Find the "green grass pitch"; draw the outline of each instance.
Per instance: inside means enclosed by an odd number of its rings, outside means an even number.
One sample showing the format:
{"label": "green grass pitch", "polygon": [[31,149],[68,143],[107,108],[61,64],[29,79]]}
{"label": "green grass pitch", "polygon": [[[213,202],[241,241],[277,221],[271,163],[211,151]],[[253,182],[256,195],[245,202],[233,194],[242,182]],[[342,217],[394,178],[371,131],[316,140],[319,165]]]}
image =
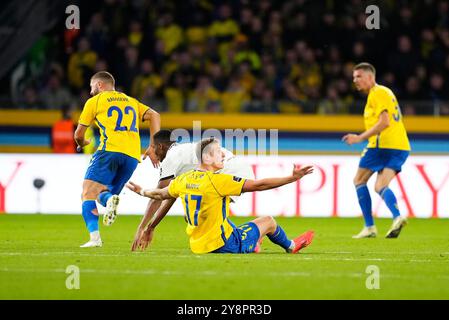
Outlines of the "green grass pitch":
{"label": "green grass pitch", "polygon": [[[378,219],[377,224],[380,235],[375,239],[352,240],[351,235],[359,231],[362,226],[362,219],[324,218],[281,218],[277,219],[291,238],[309,229],[316,230],[315,238],[311,246],[296,255],[287,254],[265,238],[261,253],[241,255],[219,254],[194,255],[189,250],[183,217],[167,217],[158,227],[152,244],[147,251],[134,253],[129,250],[140,216],[120,216],[112,227],[100,227],[104,244],[103,248],[83,249],[77,247],[88,239],[81,216],[51,215],[0,215],[0,299],[226,299],[279,299],[283,300],[302,299],[449,299],[449,219],[412,219],[398,239],[384,239],[383,235],[390,225],[391,219]],[[66,267],[74,264],[80,268],[80,290],[67,290],[66,285]],[[379,289],[367,289],[366,282],[370,275],[366,271],[371,264],[379,268]],[[233,221],[238,225],[250,219],[233,217]]]}

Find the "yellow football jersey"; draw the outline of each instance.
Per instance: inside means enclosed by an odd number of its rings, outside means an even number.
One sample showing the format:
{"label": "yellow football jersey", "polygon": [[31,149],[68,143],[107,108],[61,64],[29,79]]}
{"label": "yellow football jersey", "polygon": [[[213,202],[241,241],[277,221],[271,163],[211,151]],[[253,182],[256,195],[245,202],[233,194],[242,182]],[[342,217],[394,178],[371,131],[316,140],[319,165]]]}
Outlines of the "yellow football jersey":
{"label": "yellow football jersey", "polygon": [[186,230],[189,237],[191,250],[195,253],[206,253],[211,252],[223,246],[233,231],[233,227],[228,219],[229,213],[230,196],[235,196],[240,195],[242,190],[245,179],[222,173],[215,173],[197,170],[191,170],[179,176],[170,183],[168,191],[171,196],[181,198],[186,218],[188,224]]}
{"label": "yellow football jersey", "polygon": [[402,120],[402,116],[398,102],[393,92],[387,87],[376,84],[370,91],[364,111],[364,120],[366,130],[370,129],[378,122],[380,114],[384,111],[387,111],[390,119],[390,125],[379,134],[369,138],[367,148],[381,148],[403,150],[410,151],[410,146],[407,134]]}
{"label": "yellow football jersey", "polygon": [[78,123],[85,126],[90,126],[93,120],[99,128],[101,136],[98,150],[124,153],[140,161],[141,153],[141,145],[139,131],[139,123],[145,112],[150,108],[131,97],[123,93],[115,91],[104,91],[89,99],[85,104]]}

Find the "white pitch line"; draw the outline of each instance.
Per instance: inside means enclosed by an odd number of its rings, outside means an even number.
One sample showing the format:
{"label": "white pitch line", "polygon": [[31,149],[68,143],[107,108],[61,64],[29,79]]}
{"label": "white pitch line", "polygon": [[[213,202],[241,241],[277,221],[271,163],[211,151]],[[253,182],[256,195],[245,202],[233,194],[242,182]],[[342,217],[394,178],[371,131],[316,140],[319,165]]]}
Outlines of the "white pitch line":
{"label": "white pitch line", "polygon": [[[312,261],[310,260],[323,261],[370,261],[401,262],[410,263],[408,262],[421,263],[433,263],[437,262],[446,263],[449,261],[448,259],[408,259],[386,258],[338,258],[315,256],[308,256],[313,254],[312,252],[306,256],[302,254],[296,255],[280,255],[276,257],[277,259],[298,261],[305,260]],[[90,253],[68,252],[45,252],[37,253],[15,252],[0,252],[0,256],[41,256],[64,255],[87,257],[125,257],[123,256],[132,257],[139,257],[148,258],[154,255],[154,252],[148,252],[145,254],[132,253],[114,254],[105,254],[94,252]],[[174,258],[172,259],[185,258],[200,258],[203,256],[191,254],[192,255],[174,255],[164,257],[167,259]],[[257,260],[268,260],[272,261],[273,257],[270,255],[264,255],[263,253],[257,255]],[[230,255],[226,258],[242,257],[242,255]],[[330,252],[326,254],[331,254]]]}
{"label": "white pitch line", "polygon": [[[315,277],[322,278],[335,277],[342,278],[346,277],[353,278],[363,278],[367,275],[363,273],[331,273],[293,272],[257,272],[253,271],[249,272],[244,272],[238,271],[234,272],[226,271],[222,272],[214,271],[198,271],[194,274],[201,276],[207,276],[218,277],[222,276],[229,277],[244,276],[251,277],[259,274],[266,277],[282,278],[283,277]],[[126,269],[122,270],[111,269],[113,270],[101,269],[84,269],[80,268],[80,274],[89,273],[111,275],[146,275],[169,276],[192,276],[191,272],[178,271],[160,270],[149,269],[147,270],[130,270]],[[36,273],[65,273],[65,269],[18,269],[0,268],[0,272],[11,273],[27,273],[31,274]],[[424,275],[411,275],[389,274],[380,273],[380,278],[405,279],[429,279]],[[449,280],[449,276],[439,276],[429,275],[434,279]]]}

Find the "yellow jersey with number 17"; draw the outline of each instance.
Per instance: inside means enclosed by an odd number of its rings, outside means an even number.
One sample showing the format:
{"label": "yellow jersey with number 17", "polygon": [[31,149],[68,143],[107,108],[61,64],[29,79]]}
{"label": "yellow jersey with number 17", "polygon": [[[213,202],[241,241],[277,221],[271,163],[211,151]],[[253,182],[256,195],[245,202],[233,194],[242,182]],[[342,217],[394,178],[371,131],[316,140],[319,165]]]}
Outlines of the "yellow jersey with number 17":
{"label": "yellow jersey with number 17", "polygon": [[384,111],[387,111],[390,121],[390,125],[379,134],[369,138],[367,148],[380,148],[401,150],[410,151],[410,146],[405,127],[402,120],[402,116],[398,102],[393,92],[387,87],[376,84],[370,91],[368,96],[366,105],[364,111],[364,115],[365,129],[367,130],[373,127],[378,122],[380,114]]}
{"label": "yellow jersey with number 17", "polygon": [[141,153],[141,145],[139,131],[139,124],[145,113],[150,108],[137,100],[123,93],[115,91],[104,91],[87,100],[80,116],[79,124],[89,127],[94,120],[99,129],[101,135],[98,150],[117,152],[123,153],[140,161]]}
{"label": "yellow jersey with number 17", "polygon": [[227,174],[196,170],[191,170],[179,176],[171,182],[168,188],[168,193],[175,198],[180,197],[184,208],[187,225],[186,231],[190,239],[190,244],[191,250],[195,253],[206,253],[211,252],[223,246],[234,230],[234,226],[228,218],[229,212],[230,196],[237,196],[241,194],[245,179]]}

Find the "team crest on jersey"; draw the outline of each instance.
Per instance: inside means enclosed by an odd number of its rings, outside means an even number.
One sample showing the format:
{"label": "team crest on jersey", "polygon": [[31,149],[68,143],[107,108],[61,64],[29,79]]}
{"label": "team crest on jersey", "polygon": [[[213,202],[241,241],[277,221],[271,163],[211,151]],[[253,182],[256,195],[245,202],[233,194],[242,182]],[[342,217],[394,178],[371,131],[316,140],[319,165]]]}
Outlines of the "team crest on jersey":
{"label": "team crest on jersey", "polygon": [[237,182],[239,182],[243,179],[242,178],[235,176],[233,176],[233,180]]}

